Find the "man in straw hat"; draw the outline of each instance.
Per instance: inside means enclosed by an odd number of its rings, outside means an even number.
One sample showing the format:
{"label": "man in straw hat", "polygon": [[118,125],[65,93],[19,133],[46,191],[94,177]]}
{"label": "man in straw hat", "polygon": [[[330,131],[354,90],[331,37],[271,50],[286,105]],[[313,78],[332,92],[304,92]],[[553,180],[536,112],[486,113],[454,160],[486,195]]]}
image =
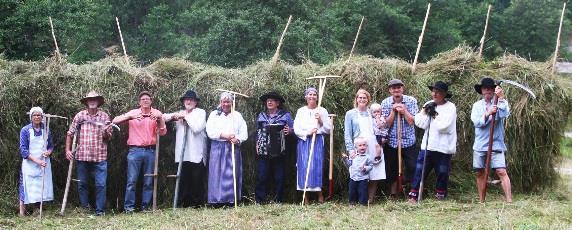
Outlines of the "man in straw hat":
{"label": "man in straw hat", "polygon": [[[194,90],[188,90],[180,99],[181,103],[185,109],[175,112],[162,115],[166,122],[174,120],[176,125],[175,161],[177,165],[182,158],[182,169],[181,167],[179,194],[177,204],[183,207],[198,207],[204,204],[204,186],[205,170],[207,147],[207,138],[205,130],[206,122],[206,111],[198,107],[200,100]],[[184,126],[188,127],[186,133]]]}
{"label": "man in straw hat", "polygon": [[[488,176],[484,167],[491,167],[496,173],[499,176],[504,194],[506,202],[512,202],[511,187],[510,179],[506,170],[506,166],[505,153],[507,149],[504,139],[504,124],[506,119],[510,114],[508,102],[505,97],[502,88],[498,85],[496,81],[489,77],[484,77],[481,81],[481,83],[474,86],[476,92],[482,95],[482,99],[473,104],[471,115],[471,119],[475,127],[475,141],[473,147],[473,168],[476,172],[477,181],[477,185],[480,201],[484,201],[485,192]],[[492,145],[491,159],[489,166],[485,166],[485,160],[489,145]],[[492,143],[489,143],[490,130],[493,118],[495,120]],[[499,99],[495,106],[495,95]]]}
{"label": "man in straw hat", "polygon": [[[154,175],[154,169],[155,157],[155,149],[158,141],[156,134],[158,129],[160,136],[166,135],[166,130],[162,112],[152,107],[152,94],[147,91],[142,91],[138,97],[139,108],[134,109],[122,115],[115,117],[112,122],[118,124],[128,121],[128,137],[127,144],[129,147],[127,158],[127,180],[124,205],[124,209],[126,213],[131,213],[135,210],[136,188],[141,169],[145,175]],[[150,207],[153,195],[153,184],[154,178],[151,176],[145,176],[143,182],[141,210],[145,210]]]}
{"label": "man in straw hat", "polygon": [[[69,161],[75,159],[77,163],[78,188],[80,204],[85,210],[92,210],[89,200],[89,186],[88,184],[91,175],[95,182],[95,213],[97,216],[104,215],[105,211],[106,195],[107,161],[107,145],[112,135],[112,131],[110,118],[108,114],[100,109],[104,102],[104,97],[94,91],[92,91],[79,101],[87,107],[76,114],[68,130],[66,140],[66,157]],[[72,138],[78,132],[77,145],[77,149],[74,156],[72,149]],[[82,126],[77,131],[78,125]]]}
{"label": "man in straw hat", "polygon": [[[390,196],[395,197],[403,190],[397,186],[398,172],[399,165],[398,164],[398,127],[401,126],[401,141],[402,155],[405,165],[405,179],[408,180],[413,176],[416,166],[416,160],[418,155],[415,149],[416,137],[415,139],[414,115],[418,113],[418,108],[417,101],[413,96],[404,95],[405,85],[400,79],[391,79],[388,84],[388,90],[391,96],[385,99],[380,103],[382,107],[382,115],[386,120],[386,124],[388,128],[388,137],[389,141],[384,147],[385,165],[387,181],[391,186]],[[398,119],[400,116],[401,120]]]}
{"label": "man in straw hat", "polygon": [[456,127],[457,110],[455,104],[449,101],[452,96],[446,83],[441,81],[436,81],[433,86],[428,86],[431,92],[432,99],[424,104],[423,109],[419,113],[415,115],[415,125],[424,130],[425,130],[421,144],[421,150],[417,159],[416,170],[411,185],[411,189],[409,195],[409,202],[416,203],[420,192],[422,193],[424,177],[426,177],[430,170],[433,169],[437,177],[435,189],[435,199],[442,200],[446,198],[451,164],[452,155],[456,153],[457,138]]}

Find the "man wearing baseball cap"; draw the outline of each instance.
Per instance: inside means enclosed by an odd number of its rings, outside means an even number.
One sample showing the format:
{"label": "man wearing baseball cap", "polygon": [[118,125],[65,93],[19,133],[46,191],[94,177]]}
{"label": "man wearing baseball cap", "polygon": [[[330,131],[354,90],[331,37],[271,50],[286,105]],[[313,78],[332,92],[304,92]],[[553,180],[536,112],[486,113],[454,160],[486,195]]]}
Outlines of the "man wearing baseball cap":
{"label": "man wearing baseball cap", "polygon": [[[416,161],[418,153],[415,149],[416,137],[415,139],[414,115],[418,113],[418,108],[417,101],[413,96],[404,95],[405,85],[400,79],[391,79],[388,84],[388,90],[391,96],[385,99],[380,103],[382,107],[382,114],[385,119],[388,130],[388,137],[389,141],[384,147],[386,174],[387,180],[391,187],[390,193],[391,197],[396,197],[401,192],[402,188],[397,188],[398,164],[398,122],[401,123],[401,139],[402,156],[405,166],[405,180],[409,181],[413,175],[416,167]],[[402,118],[399,121],[398,117]]]}

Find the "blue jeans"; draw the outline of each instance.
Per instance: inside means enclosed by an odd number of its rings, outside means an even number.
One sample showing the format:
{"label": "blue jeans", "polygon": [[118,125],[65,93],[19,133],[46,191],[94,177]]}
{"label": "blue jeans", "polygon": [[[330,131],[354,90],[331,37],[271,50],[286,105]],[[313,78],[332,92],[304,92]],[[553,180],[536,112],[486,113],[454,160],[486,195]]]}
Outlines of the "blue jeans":
{"label": "blue jeans", "polygon": [[[135,201],[136,195],[135,191],[137,183],[141,171],[142,169],[144,174],[154,174],[155,149],[151,148],[130,147],[127,157],[128,170],[127,173],[127,182],[125,195],[124,208],[127,211],[133,211],[135,208]],[[145,209],[150,206],[153,192],[153,177],[149,176],[144,176],[143,179],[142,197],[141,210]]]}
{"label": "blue jeans", "polygon": [[427,177],[431,170],[434,170],[437,177],[435,189],[436,191],[436,195],[444,199],[447,195],[447,189],[449,177],[451,166],[451,160],[452,154],[447,154],[439,152],[433,151],[429,151],[421,150],[417,160],[416,169],[413,180],[411,184],[411,190],[409,194],[411,198],[417,199],[418,194],[422,175],[423,165],[423,158],[427,153],[426,160],[425,171],[425,175],[423,175],[423,179]]}
{"label": "blue jeans", "polygon": [[284,157],[279,157],[275,158],[261,158],[257,159],[257,172],[256,179],[255,198],[257,203],[262,204],[266,203],[266,189],[267,183],[271,177],[274,179],[274,188],[276,192],[274,201],[278,203],[283,202],[284,186]]}
{"label": "blue jeans", "polygon": [[349,201],[350,203],[354,203],[358,202],[363,205],[367,205],[368,197],[368,181],[370,180],[364,179],[366,180],[355,181],[351,179],[349,179]]}
{"label": "blue jeans", "polygon": [[89,208],[89,187],[88,182],[90,179],[90,177],[94,178],[95,184],[95,193],[96,197],[95,204],[96,210],[95,208],[96,213],[102,213],[105,211],[106,195],[107,162],[108,161],[95,162],[77,161],[78,186],[79,198],[81,207]]}

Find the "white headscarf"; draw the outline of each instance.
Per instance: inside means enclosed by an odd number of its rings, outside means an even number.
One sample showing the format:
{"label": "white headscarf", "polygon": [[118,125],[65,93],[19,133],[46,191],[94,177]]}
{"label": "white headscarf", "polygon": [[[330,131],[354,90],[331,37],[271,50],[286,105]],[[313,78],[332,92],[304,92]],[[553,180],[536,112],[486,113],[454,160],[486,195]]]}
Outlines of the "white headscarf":
{"label": "white headscarf", "polygon": [[43,109],[39,107],[32,107],[29,112],[29,117],[31,122],[32,118],[32,117],[34,113],[39,113],[37,112],[41,113],[42,117],[44,114]]}

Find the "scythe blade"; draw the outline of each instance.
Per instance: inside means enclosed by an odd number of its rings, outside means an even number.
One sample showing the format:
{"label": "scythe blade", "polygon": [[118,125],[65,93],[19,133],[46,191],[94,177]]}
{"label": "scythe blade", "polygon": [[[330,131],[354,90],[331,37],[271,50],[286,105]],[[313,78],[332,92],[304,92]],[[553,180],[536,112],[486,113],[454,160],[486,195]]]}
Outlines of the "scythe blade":
{"label": "scythe blade", "polygon": [[503,83],[507,83],[517,87],[525,91],[534,99],[536,99],[536,96],[531,89],[526,86],[523,85],[517,82],[509,80],[499,80],[499,84]]}

